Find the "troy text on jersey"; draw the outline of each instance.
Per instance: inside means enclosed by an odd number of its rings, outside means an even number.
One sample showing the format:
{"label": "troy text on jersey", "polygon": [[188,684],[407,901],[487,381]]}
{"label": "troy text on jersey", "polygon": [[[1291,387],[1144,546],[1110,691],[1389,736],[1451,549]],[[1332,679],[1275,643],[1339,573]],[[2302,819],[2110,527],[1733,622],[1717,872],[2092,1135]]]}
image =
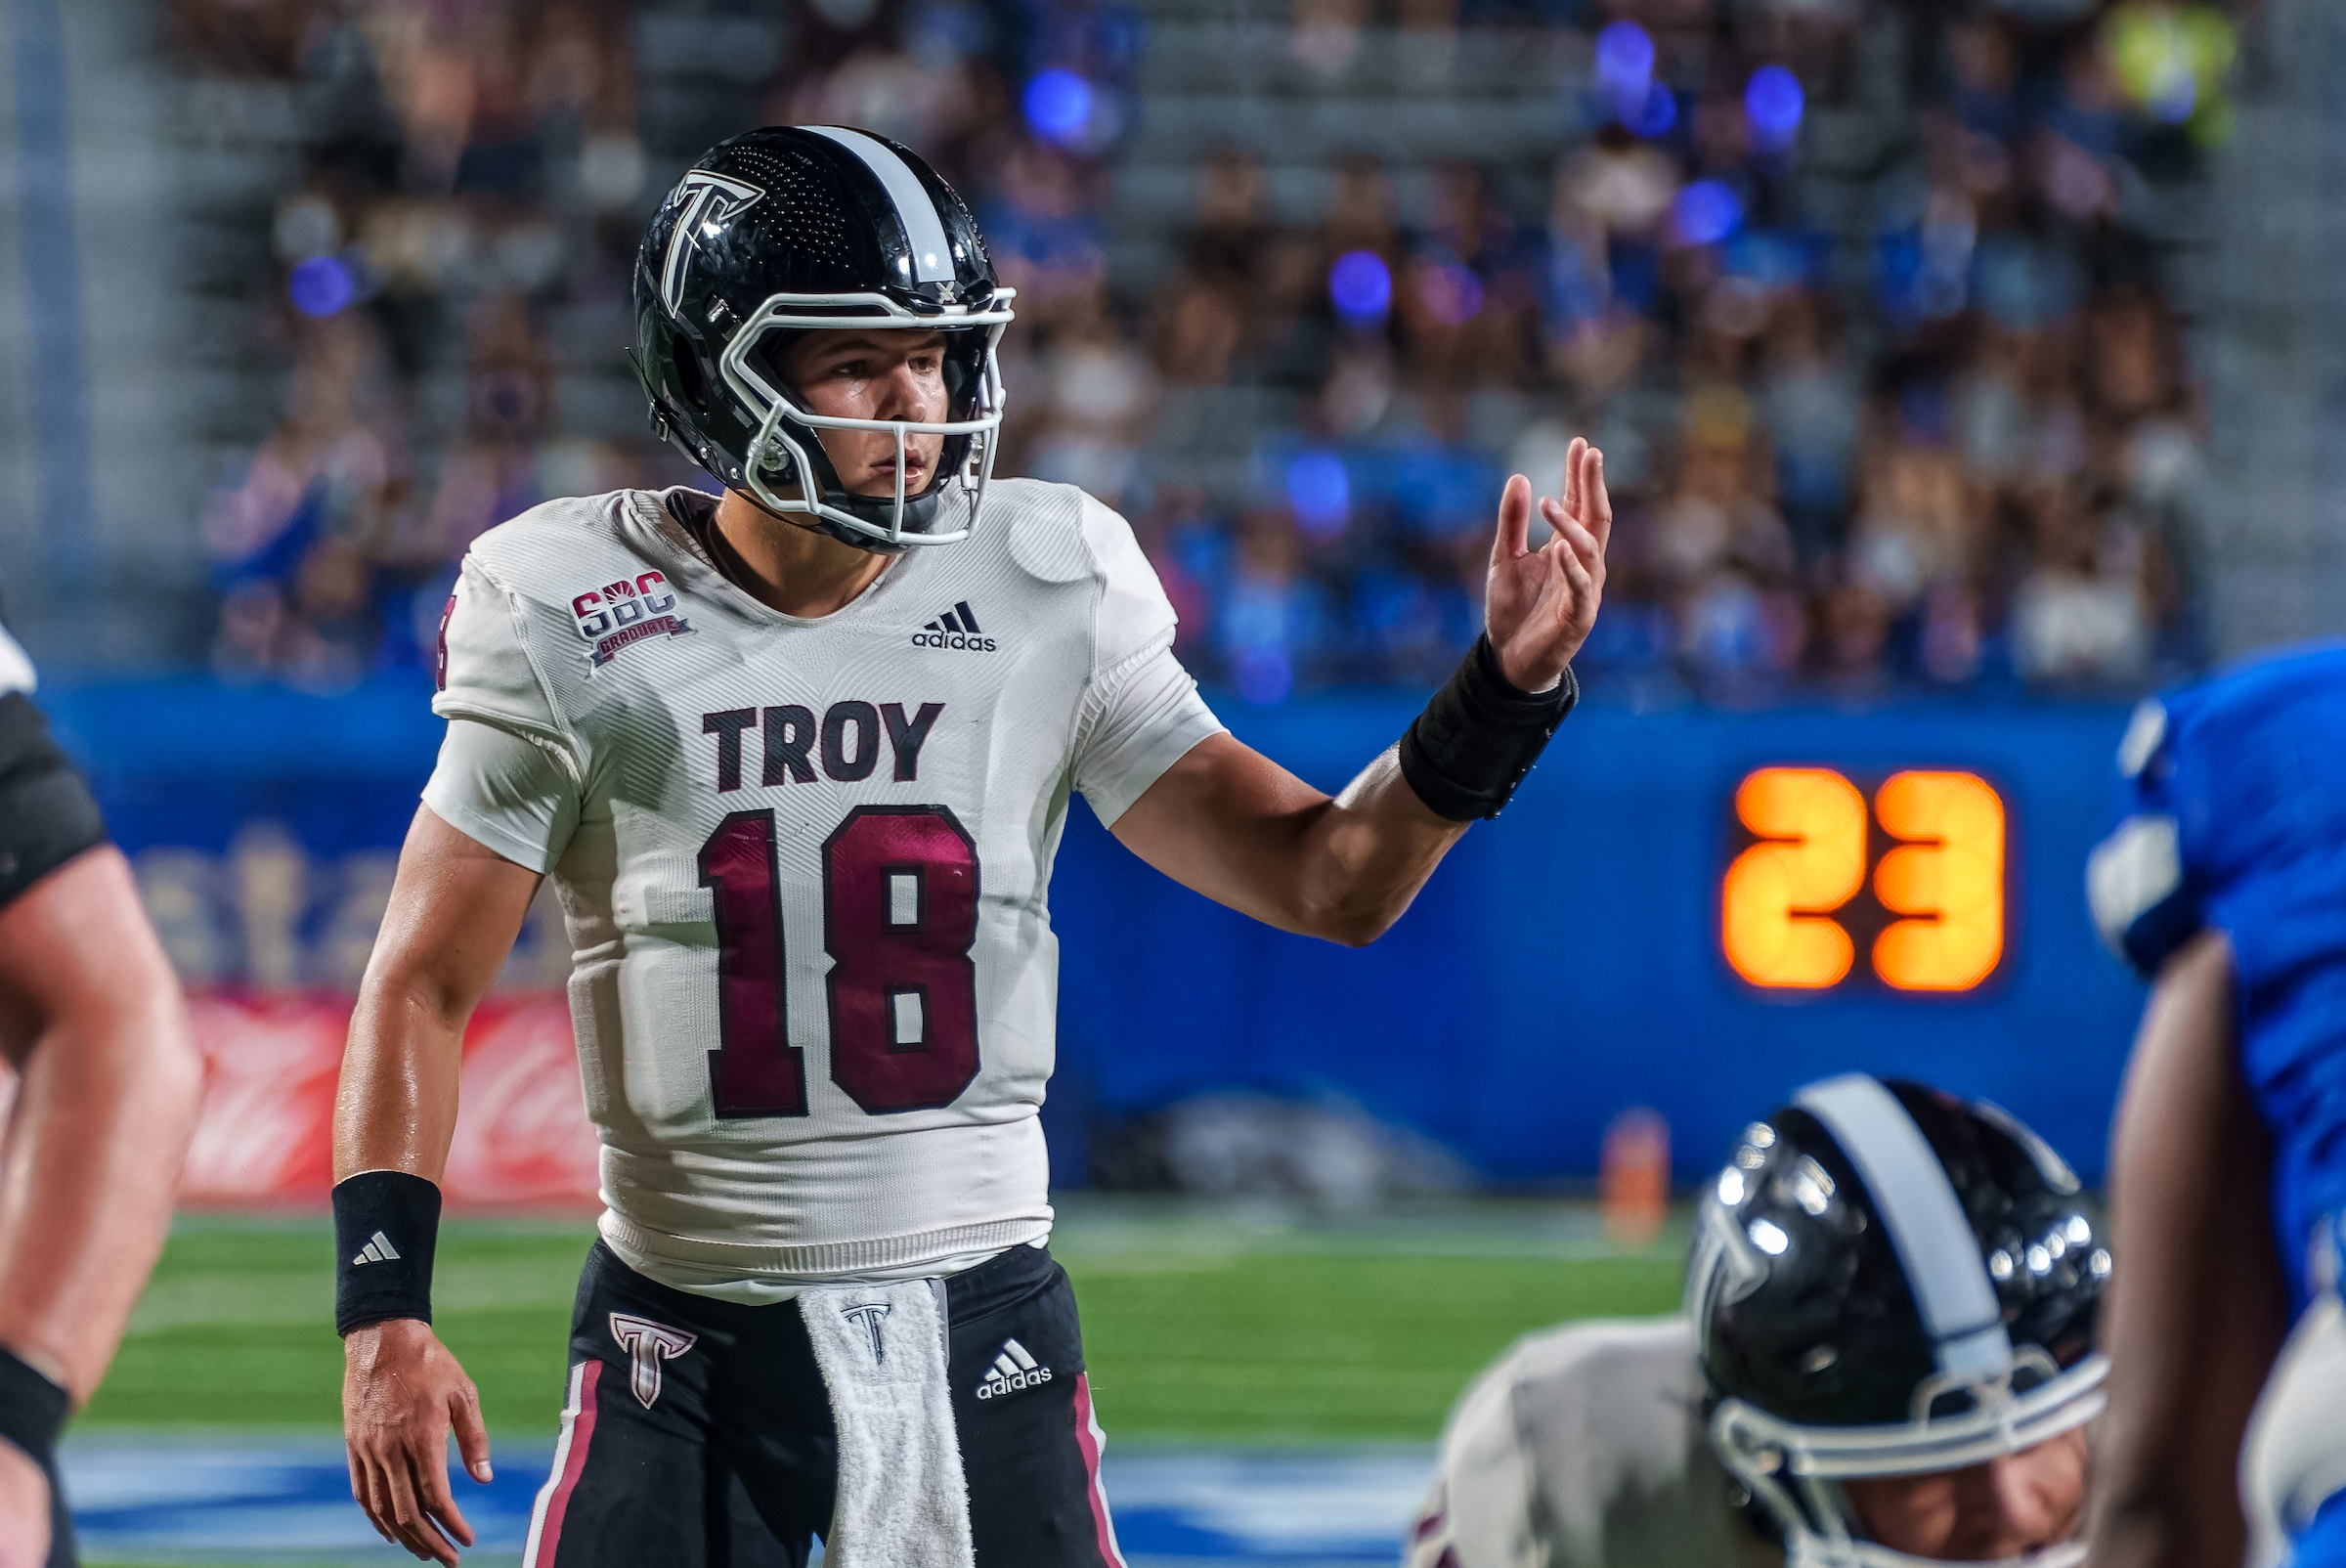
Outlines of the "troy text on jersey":
{"label": "troy text on jersey", "polygon": [[741,708],[703,714],[702,733],[717,736],[717,792],[735,791],[743,785],[743,733],[762,719],[760,785],[768,787],[816,781],[818,760],[822,774],[835,782],[856,782],[870,777],[878,767],[883,727],[893,762],[891,778],[896,782],[916,781],[921,752],[945,704],[923,702],[909,718],[904,704],[846,700],[829,705],[819,721],[808,706],[790,704]]}

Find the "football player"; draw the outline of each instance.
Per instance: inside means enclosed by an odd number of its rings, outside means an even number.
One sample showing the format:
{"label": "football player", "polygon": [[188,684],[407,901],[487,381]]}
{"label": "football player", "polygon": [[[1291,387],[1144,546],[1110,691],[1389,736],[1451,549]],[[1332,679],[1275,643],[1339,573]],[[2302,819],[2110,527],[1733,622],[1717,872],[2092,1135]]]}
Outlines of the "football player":
{"label": "football player", "polygon": [[2087,1425],[2103,1408],[2106,1359],[2095,1351],[2095,1314],[2111,1267],[2100,1217],[2061,1159],[2010,1114],[1914,1084],[1853,1075],[1818,1082],[1750,1128],[1699,1200],[1682,1317],[1578,1324],[1526,1338],[1468,1388],[1445,1429],[1437,1480],[1408,1548],[1409,1568],[1872,1568],[1947,1561],[2076,1565],[2087,1472]]}
{"label": "football player", "polygon": [[16,641],[0,630],[0,1047],[16,1076],[14,1106],[0,1149],[0,1568],[56,1568],[75,1561],[71,1527],[56,1470],[55,1442],[65,1417],[97,1387],[162,1243],[198,1103],[200,1069],[179,987],[145,915],[126,860],[109,843],[96,804],[30,699],[34,672]]}
{"label": "football player", "polygon": [[2346,650],[2334,646],[2273,658],[2144,705],[2121,745],[2122,821],[2089,862],[2090,900],[2106,939],[2152,984],[2113,1132],[2110,1205],[2129,1273],[2112,1299],[2107,1342],[2117,1376],[2102,1459],[2093,1537],[2095,1568],[2238,1562],[2251,1526],[2260,1562],[2346,1566],[2346,1323],[2339,1304],[2339,1263],[2346,1223]]}
{"label": "football player", "polygon": [[1360,945],[1394,922],[1471,820],[1498,814],[1577,697],[1569,664],[1596,615],[1611,517],[1597,453],[1576,444],[1559,497],[1537,502],[1551,538],[1531,548],[1532,486],[1516,475],[1500,497],[1482,640],[1406,734],[1332,799],[1230,737],[1170,652],[1175,616],[1125,522],[1078,489],[992,476],[1004,394],[994,347],[1014,314],[965,204],[914,152],[853,129],[763,128],[719,145],[681,179],[645,237],[636,267],[637,354],[656,427],[722,486],[553,501],[476,541],[446,618],[440,712],[450,722],[356,1012],[337,1111],[335,1201],[353,1492],[387,1538],[448,1563],[470,1539],[442,1462],[449,1426],[476,1478],[490,1467],[473,1387],[428,1326],[431,1256],[465,1019],[496,972],[542,876],[555,879],[576,952],[571,1002],[606,1207],[578,1293],[560,1451],[530,1533],[534,1566],[804,1562],[817,1534],[841,1559],[1025,1568],[1117,1564],[1072,1294],[1045,1246],[1052,1219],[1038,1109],[1053,1063],[1056,954],[1047,880],[1073,791],[1141,857],[1195,890],[1282,929]]}

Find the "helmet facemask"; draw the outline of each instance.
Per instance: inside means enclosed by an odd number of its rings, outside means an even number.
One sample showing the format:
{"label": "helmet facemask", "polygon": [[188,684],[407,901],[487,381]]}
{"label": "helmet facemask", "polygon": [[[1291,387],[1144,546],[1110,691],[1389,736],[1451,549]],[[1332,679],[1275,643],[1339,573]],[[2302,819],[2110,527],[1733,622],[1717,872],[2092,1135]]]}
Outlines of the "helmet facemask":
{"label": "helmet facemask", "polygon": [[[2097,1352],[2063,1370],[2038,1346],[2020,1347],[2008,1369],[1927,1379],[1917,1390],[1915,1417],[1906,1423],[1846,1427],[1804,1425],[1781,1420],[1739,1399],[1724,1399],[1710,1422],[1712,1446],[1723,1465],[1782,1531],[1788,1568],[1934,1568],[1933,1562],[1863,1540],[1841,1483],[1846,1480],[1917,1476],[1965,1468],[2026,1450],[2082,1426],[2103,1413],[2108,1360]],[[2085,1543],[2070,1542],[2001,1563],[2008,1568],[2074,1568],[2085,1560]]]}
{"label": "helmet facemask", "polygon": [[[742,487],[770,511],[809,515],[820,531],[863,549],[891,554],[910,546],[958,543],[974,533],[996,457],[1006,397],[995,349],[1012,317],[1010,289],[996,289],[982,307],[917,313],[883,294],[774,294],[732,335],[717,361],[724,387],[757,426],[742,458]],[[815,414],[774,368],[780,349],[804,331],[876,329],[943,332],[948,417],[940,421],[872,419]],[[853,494],[845,487],[820,436],[827,430],[888,434],[896,444],[896,492],[888,498]],[[917,434],[943,437],[935,472],[919,494],[904,493],[906,438]]]}

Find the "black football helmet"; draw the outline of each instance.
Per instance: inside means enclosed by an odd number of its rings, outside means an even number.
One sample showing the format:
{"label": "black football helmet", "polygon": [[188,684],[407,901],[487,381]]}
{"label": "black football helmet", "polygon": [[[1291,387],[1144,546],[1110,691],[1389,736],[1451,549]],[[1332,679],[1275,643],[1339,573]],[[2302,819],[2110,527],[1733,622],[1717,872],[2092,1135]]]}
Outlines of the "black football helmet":
{"label": "black football helmet", "polygon": [[[809,514],[817,530],[879,553],[965,540],[974,527],[996,454],[1005,395],[994,349],[1013,314],[967,204],[916,153],[885,138],[845,127],[767,127],[728,139],[702,156],[673,190],[641,241],[634,271],[635,357],[655,430],[728,488],[744,490],[772,511]],[[943,423],[859,419],[814,414],[778,371],[781,349],[803,331],[878,327],[943,330],[948,412]],[[820,438],[829,429],[891,432],[898,446],[897,492],[892,498],[852,495],[845,489]],[[921,494],[903,494],[902,444],[913,433],[945,437],[935,475]]]}
{"label": "black football helmet", "polygon": [[[1685,1290],[1714,1405],[1711,1439],[1720,1461],[1781,1532],[1791,1568],[1911,1568],[1920,1560],[1858,1538],[1839,1486],[1841,1480],[1956,1470],[2027,1448],[2092,1420],[2104,1408],[2107,1359],[2095,1350],[2096,1313],[2111,1268],[2105,1222],[2058,1154],[2009,1113],[1921,1086],[1852,1074],[1809,1085],[1768,1119],[1747,1127],[1728,1163],[1701,1197]],[[2030,1568],[2066,1568],[2083,1560],[2082,1543],[2034,1553]]]}

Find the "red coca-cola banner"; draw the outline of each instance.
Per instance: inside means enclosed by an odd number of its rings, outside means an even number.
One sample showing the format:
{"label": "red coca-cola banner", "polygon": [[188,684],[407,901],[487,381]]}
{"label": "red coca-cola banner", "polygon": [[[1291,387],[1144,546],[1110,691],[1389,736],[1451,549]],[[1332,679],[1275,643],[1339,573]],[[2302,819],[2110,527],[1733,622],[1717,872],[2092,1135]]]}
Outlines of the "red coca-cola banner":
{"label": "red coca-cola banner", "polygon": [[[182,1204],[212,1208],[323,1208],[331,1183],[331,1119],[339,1067],[351,1010],[347,994],[202,994],[190,999],[196,1034],[207,1066],[202,1113],[183,1177]],[[577,1210],[596,1207],[596,1141],[585,1113],[567,1006],[561,993],[529,993],[486,1001],[475,1014],[464,1043],[457,1124],[442,1185],[450,1207]]]}

